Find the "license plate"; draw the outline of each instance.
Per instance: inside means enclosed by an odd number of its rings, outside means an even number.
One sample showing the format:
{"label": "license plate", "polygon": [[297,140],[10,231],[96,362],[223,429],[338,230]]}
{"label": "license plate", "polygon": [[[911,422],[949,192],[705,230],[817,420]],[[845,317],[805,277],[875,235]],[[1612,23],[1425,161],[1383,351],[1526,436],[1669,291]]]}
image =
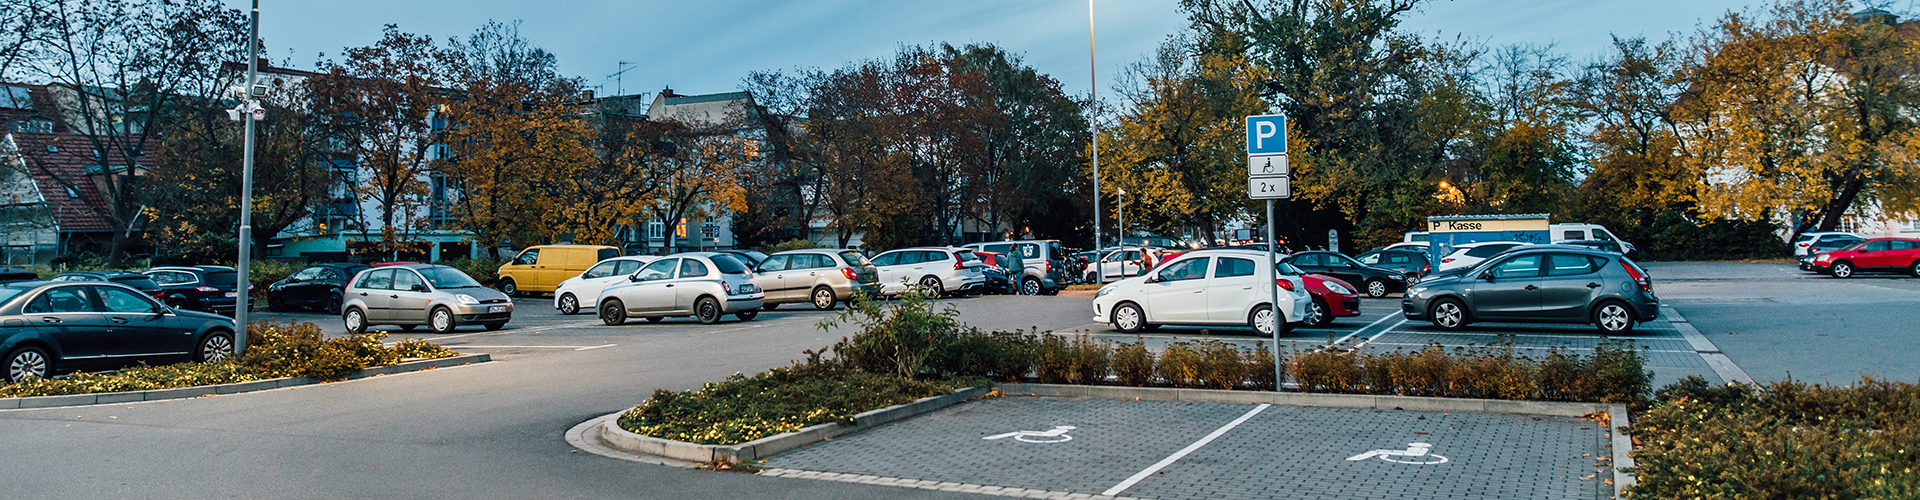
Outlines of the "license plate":
{"label": "license plate", "polygon": [[228,298],[232,298],[237,297],[237,292],[227,292],[223,295]]}
{"label": "license plate", "polygon": [[507,312],[509,306],[491,306],[487,309],[489,313],[498,313]]}

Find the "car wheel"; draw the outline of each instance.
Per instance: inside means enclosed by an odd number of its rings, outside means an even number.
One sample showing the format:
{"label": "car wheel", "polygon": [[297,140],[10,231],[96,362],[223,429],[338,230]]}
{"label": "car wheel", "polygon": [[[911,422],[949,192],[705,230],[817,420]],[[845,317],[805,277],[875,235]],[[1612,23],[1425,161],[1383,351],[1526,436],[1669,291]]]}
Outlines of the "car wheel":
{"label": "car wheel", "polygon": [[1042,291],[1040,280],[1029,277],[1021,281],[1020,292],[1023,295],[1030,295],[1028,296],[1040,295]]}
{"label": "car wheel", "polygon": [[645,317],[645,320],[651,323],[657,323],[663,321],[665,317],[653,316]]}
{"label": "car wheel", "polygon": [[437,307],[430,312],[429,321],[429,327],[435,333],[445,334],[453,331],[457,325],[452,312],[448,309],[444,307]]}
{"label": "car wheel", "polygon": [[233,334],[224,332],[217,332],[206,335],[201,341],[195,353],[196,361],[206,363],[223,361],[234,354]]}
{"label": "car wheel", "polygon": [[1368,296],[1372,298],[1378,298],[1385,297],[1388,293],[1388,288],[1384,281],[1377,279],[1371,279],[1366,282],[1366,291]]}
{"label": "car wheel", "polygon": [[559,309],[562,314],[567,315],[577,314],[579,310],[579,302],[577,297],[571,293],[566,293],[561,296],[559,300]]}
{"label": "car wheel", "polygon": [[1116,329],[1124,333],[1137,333],[1146,329],[1146,323],[1143,310],[1134,303],[1126,303],[1116,307],[1112,314],[1111,322]]}
{"label": "car wheel", "polygon": [[1331,323],[1333,319],[1328,306],[1324,299],[1315,296],[1310,305],[1308,311],[1308,316],[1304,318],[1302,323],[1307,326],[1318,327],[1324,326]]}
{"label": "car wheel", "polygon": [[340,314],[341,306],[343,302],[340,296],[336,294],[337,295],[329,295],[323,310],[327,314]]}
{"label": "car wheel", "polygon": [[487,331],[495,331],[500,329],[504,327],[506,323],[488,323],[483,325]]}
{"label": "car wheel", "polygon": [[759,312],[758,310],[747,309],[749,310],[744,310],[735,314],[738,319],[742,321],[753,321],[757,316]]}
{"label": "car wheel", "polygon": [[[599,309],[599,315],[604,324],[611,326],[623,324],[627,320],[627,315],[622,302],[617,299],[609,299],[602,303]],[[655,318],[647,318],[651,321]]]}
{"label": "car wheel", "polygon": [[1430,321],[1438,328],[1451,331],[1463,328],[1467,322],[1467,316],[1466,311],[1462,303],[1456,299],[1444,298],[1435,302],[1431,307],[1429,313]]}
{"label": "car wheel", "polygon": [[516,297],[520,292],[514,280],[510,279],[506,279],[501,281],[499,290],[504,294],[510,297]]}
{"label": "car wheel", "polygon": [[1622,334],[1631,331],[1635,325],[1635,320],[1631,311],[1626,304],[1611,301],[1604,303],[1594,311],[1593,322],[1603,333],[1612,334]]}
{"label": "car wheel", "polygon": [[1910,265],[1909,274],[1915,277],[1920,277],[1920,261],[1917,261]]}
{"label": "car wheel", "polygon": [[812,298],[812,303],[815,308],[819,310],[832,310],[838,302],[838,298],[833,290],[827,287],[818,287],[813,291]]}
{"label": "car wheel", "polygon": [[170,308],[178,310],[185,310],[185,301],[183,297],[177,296],[167,298],[166,305]]}
{"label": "car wheel", "polygon": [[927,276],[920,279],[920,284],[927,294],[928,298],[935,299],[941,298],[944,294],[943,285],[941,281],[938,277],[931,276]]}
{"label": "car wheel", "polygon": [[51,363],[45,351],[39,347],[27,346],[13,350],[7,357],[7,381],[11,383],[17,383],[34,378],[46,378],[51,372]]}
{"label": "car wheel", "polygon": [[1837,278],[1850,278],[1854,273],[1854,266],[1849,262],[1842,261],[1835,263],[1832,267],[1832,274]]}
{"label": "car wheel", "polygon": [[349,308],[343,315],[343,320],[345,328],[348,334],[357,334],[364,333],[366,326],[366,317],[363,311],[357,308]]}
{"label": "car wheel", "polygon": [[276,295],[270,295],[268,298],[268,310],[274,312],[283,312],[286,308],[285,302],[283,297]]}
{"label": "car wheel", "polygon": [[[1274,335],[1274,327],[1275,323],[1274,309],[1269,305],[1260,305],[1248,314],[1247,325],[1261,335],[1270,336]],[[1289,331],[1291,327],[1282,315],[1278,323],[1281,334]]]}
{"label": "car wheel", "polygon": [[722,309],[717,300],[711,297],[701,297],[695,304],[694,308],[696,318],[700,323],[707,324],[714,324],[720,321],[723,314]]}

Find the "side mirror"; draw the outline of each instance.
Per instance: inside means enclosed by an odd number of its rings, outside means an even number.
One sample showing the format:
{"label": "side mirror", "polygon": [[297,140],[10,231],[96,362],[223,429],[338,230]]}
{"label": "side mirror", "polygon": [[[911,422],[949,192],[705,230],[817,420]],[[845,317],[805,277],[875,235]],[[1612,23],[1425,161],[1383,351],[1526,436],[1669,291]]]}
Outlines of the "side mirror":
{"label": "side mirror", "polygon": [[422,284],[415,284],[410,287],[410,291],[423,292],[427,291],[426,285]]}
{"label": "side mirror", "polygon": [[1494,275],[1490,270],[1479,275],[1479,279],[1481,279],[1492,283],[1495,279]]}
{"label": "side mirror", "polygon": [[1350,269],[1359,268],[1357,267],[1359,266],[1352,262],[1346,262],[1344,266]]}
{"label": "side mirror", "polygon": [[636,274],[630,275],[628,277],[629,281],[632,282],[637,282],[641,281],[637,273]]}
{"label": "side mirror", "polygon": [[288,277],[285,282],[291,284],[300,283],[302,280],[296,277]]}

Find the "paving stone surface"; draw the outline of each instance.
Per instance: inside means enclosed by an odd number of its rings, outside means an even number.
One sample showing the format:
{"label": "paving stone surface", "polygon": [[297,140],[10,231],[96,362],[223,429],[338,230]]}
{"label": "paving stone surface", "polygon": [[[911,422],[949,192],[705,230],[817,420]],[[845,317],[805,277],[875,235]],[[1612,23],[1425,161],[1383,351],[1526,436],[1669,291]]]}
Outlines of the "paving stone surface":
{"label": "paving stone surface", "polygon": [[[1297,498],[1605,498],[1613,489],[1602,481],[1612,473],[1594,458],[1606,455],[1604,427],[1578,418],[1274,405],[1120,493],[1129,497],[1168,499]],[[1255,409],[1255,405],[1014,396],[977,401],[775,456],[764,467],[1087,495],[1100,494]],[[1376,458],[1353,461],[1347,459],[1374,450],[1410,451],[1410,443],[1432,444],[1425,457],[1388,456],[1408,462],[1447,460],[1437,464],[1396,463]],[[1045,432],[1069,425],[1062,442],[1022,442],[1019,438],[983,439],[1017,431]],[[1060,437],[1022,436],[1031,441],[1058,441]]]}

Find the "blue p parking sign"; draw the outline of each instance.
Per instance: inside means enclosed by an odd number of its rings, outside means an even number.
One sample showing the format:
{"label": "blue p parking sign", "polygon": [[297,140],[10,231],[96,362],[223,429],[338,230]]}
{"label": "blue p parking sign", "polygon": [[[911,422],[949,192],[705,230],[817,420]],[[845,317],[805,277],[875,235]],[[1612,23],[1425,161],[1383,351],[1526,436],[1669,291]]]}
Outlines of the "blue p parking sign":
{"label": "blue p parking sign", "polygon": [[1287,153],[1286,126],[1286,115],[1262,115],[1260,116],[1250,116],[1246,118],[1247,150],[1248,155],[1281,154]]}

